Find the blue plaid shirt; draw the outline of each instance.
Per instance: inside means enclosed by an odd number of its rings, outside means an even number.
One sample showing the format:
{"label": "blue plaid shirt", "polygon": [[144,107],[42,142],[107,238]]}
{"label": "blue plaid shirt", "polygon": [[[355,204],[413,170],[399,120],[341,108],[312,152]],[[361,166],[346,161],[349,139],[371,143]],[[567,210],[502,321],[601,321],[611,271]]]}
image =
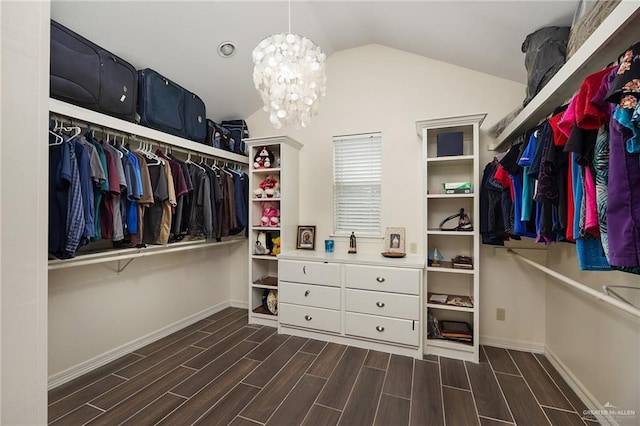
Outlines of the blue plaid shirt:
{"label": "blue plaid shirt", "polygon": [[78,248],[85,229],[85,222],[83,201],[82,197],[80,176],[74,146],[68,137],[64,136],[64,143],[68,146],[70,171],[70,187],[67,211],[67,217],[66,230],[67,238],[64,253],[65,257],[74,257]]}

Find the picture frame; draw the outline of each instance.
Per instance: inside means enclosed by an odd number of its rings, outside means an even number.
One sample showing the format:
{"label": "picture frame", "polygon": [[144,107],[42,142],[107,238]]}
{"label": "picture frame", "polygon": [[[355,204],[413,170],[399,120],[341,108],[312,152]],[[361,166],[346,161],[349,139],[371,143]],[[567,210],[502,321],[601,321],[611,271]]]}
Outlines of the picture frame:
{"label": "picture frame", "polygon": [[405,253],[405,227],[387,227],[385,235],[385,252],[390,253]]}
{"label": "picture frame", "polygon": [[315,250],[315,244],[316,226],[298,226],[297,235],[297,243],[296,248],[299,249]]}

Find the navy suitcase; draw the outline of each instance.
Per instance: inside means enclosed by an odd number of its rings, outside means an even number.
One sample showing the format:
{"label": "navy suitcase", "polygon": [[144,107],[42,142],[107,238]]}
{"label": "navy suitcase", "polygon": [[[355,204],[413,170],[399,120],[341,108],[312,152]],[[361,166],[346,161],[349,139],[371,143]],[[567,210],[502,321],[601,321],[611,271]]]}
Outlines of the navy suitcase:
{"label": "navy suitcase", "polygon": [[102,113],[129,121],[134,121],[136,113],[136,105],[138,77],[135,68],[127,62],[74,32],[52,19],[51,24],[50,51],[50,96],[63,101]]}
{"label": "navy suitcase", "polygon": [[198,142],[205,143],[207,136],[206,111],[204,103],[198,96],[151,69],[138,70],[139,85],[138,104],[138,112],[140,116],[140,124],[158,130]]}
{"label": "navy suitcase", "polygon": [[230,131],[232,137],[236,143],[235,144],[232,150],[236,153],[243,155],[247,155],[246,149],[243,140],[249,138],[249,132],[248,127],[245,120],[240,119],[236,120],[230,120],[222,121],[221,125]]}

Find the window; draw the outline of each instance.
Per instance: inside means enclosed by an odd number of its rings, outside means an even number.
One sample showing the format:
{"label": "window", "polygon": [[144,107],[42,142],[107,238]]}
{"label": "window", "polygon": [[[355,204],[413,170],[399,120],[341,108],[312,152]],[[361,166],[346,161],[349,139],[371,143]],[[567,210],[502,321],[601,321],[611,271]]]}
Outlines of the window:
{"label": "window", "polygon": [[341,136],[334,137],[334,234],[339,235],[350,235],[353,231],[358,236],[381,236],[381,192],[382,170],[382,146],[381,133]]}

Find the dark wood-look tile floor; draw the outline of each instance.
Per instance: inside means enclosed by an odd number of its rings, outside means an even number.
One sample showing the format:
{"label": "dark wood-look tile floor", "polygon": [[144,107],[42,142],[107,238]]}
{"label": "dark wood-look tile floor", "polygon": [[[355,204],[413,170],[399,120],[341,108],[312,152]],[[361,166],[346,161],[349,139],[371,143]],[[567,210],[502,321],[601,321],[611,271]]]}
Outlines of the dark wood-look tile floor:
{"label": "dark wood-look tile floor", "polygon": [[536,425],[595,424],[592,418],[582,416],[585,406],[543,355],[481,346],[480,364],[429,356],[423,360],[278,334],[272,328],[247,325],[246,310],[228,308],[54,389],[49,392],[49,423],[55,425],[156,425],[357,425]]}

